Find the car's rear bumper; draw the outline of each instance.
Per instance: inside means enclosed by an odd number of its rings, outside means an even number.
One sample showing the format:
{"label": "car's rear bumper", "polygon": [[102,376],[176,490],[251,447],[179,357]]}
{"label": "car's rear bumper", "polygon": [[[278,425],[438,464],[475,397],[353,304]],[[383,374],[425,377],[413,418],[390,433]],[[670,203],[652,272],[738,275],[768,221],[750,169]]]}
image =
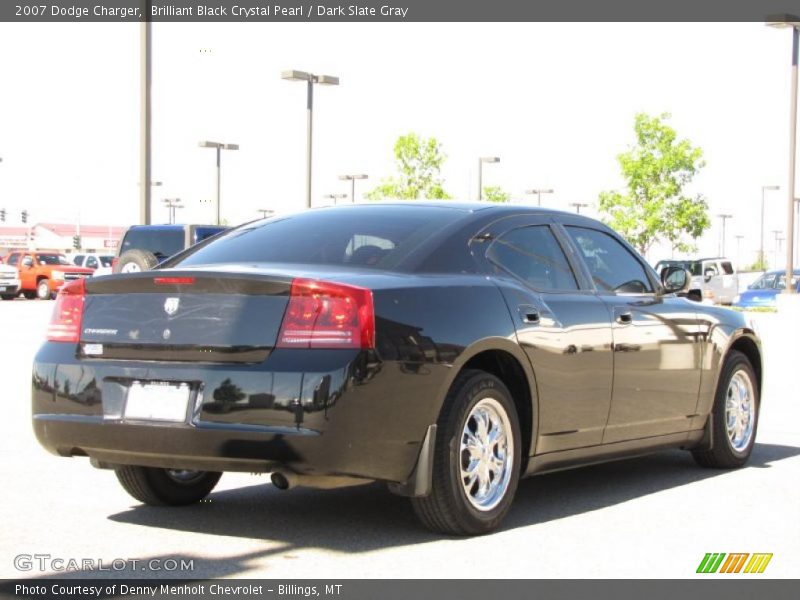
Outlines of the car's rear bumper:
{"label": "car's rear bumper", "polygon": [[[423,389],[435,390],[439,380],[435,375],[412,395],[401,393],[405,386],[397,379],[410,376],[392,363],[370,363],[365,352],[334,350],[276,350],[261,364],[210,364],[78,359],[75,345],[47,342],[35,358],[33,377],[33,428],[41,445],[60,456],[88,456],[100,463],[232,471],[265,472],[280,467],[303,473],[345,475],[404,483],[413,470],[427,427],[434,421],[437,409],[433,397],[426,397]],[[132,381],[168,381],[189,383],[193,390],[190,415],[184,423],[150,423],[125,419],[123,410]]]}

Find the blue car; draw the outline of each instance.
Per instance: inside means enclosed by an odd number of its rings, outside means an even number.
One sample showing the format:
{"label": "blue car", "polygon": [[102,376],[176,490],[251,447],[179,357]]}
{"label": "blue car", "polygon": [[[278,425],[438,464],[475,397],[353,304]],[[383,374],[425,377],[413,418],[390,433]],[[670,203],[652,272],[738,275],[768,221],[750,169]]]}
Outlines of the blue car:
{"label": "blue car", "polygon": [[[732,306],[744,308],[767,307],[774,308],[776,305],[776,296],[784,290],[786,285],[785,270],[773,270],[765,273],[745,290],[735,297]],[[792,284],[800,293],[800,269],[793,270]]]}

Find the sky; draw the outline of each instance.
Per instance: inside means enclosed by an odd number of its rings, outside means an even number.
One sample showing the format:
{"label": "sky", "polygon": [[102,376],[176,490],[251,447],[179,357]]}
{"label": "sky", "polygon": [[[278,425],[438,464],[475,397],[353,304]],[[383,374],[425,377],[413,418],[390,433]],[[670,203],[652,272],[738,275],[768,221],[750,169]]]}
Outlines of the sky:
{"label": "sky", "polygon": [[[305,85],[281,80],[281,70],[292,69],[339,76],[341,85],[315,88],[313,204],[325,205],[324,194],[349,192],[349,183],[337,180],[344,173],[367,173],[370,179],[357,182],[356,198],[394,172],[392,146],[399,135],[412,131],[439,139],[447,158],[443,171],[446,191],[458,199],[476,198],[478,156],[500,156],[501,162],[484,166],[484,185],[499,185],[519,201],[533,202],[524,189],[553,188],[542,205],[569,210],[572,202],[586,202],[593,217],[599,192],[625,187],[615,157],[632,145],[635,113],[671,113],[670,125],[704,151],[706,164],[689,189],[708,198],[711,214],[729,213],[725,252],[736,260],[736,235],[742,235],[739,263],[752,262],[758,250],[761,185],[781,185],[781,191],[767,193],[765,249],[771,259],[775,246],[773,230],[786,230],[791,33],[758,23],[696,24],[219,23],[205,24],[153,24],[153,179],[164,183],[154,190],[153,222],[166,222],[162,198],[181,198],[180,222],[213,221],[214,151],[197,147],[201,139],[237,143],[241,150],[222,153],[222,216],[231,224],[254,219],[258,209],[299,210],[305,205]],[[123,23],[1,23],[0,36],[4,91],[0,98],[0,205],[9,212],[8,225],[18,221],[20,209],[28,209],[33,222],[54,221],[129,225],[138,220],[139,68],[139,25]],[[719,250],[721,219],[713,218],[714,226],[699,242],[699,253],[714,256]],[[669,255],[669,248],[657,248],[647,257],[653,262]]]}

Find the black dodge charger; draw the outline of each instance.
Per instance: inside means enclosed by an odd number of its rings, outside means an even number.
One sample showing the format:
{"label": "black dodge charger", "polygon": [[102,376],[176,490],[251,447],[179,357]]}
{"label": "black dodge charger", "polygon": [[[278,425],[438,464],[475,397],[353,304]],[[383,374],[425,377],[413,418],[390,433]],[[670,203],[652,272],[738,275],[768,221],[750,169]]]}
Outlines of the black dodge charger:
{"label": "black dodge charger", "polygon": [[185,505],[199,501],[212,491],[223,471],[268,472],[278,489],[302,485],[325,488],[382,480],[394,493],[409,496],[419,518],[431,529],[452,534],[478,534],[494,530],[508,512],[520,477],[670,448],[689,449],[700,465],[728,469],[745,465],[755,441],[763,366],[759,338],[740,313],[687,301],[687,272],[671,267],[658,276],[625,241],[603,224],[580,215],[516,206],[419,202],[325,208],[246,224],[176,255],[154,271],[81,280],[66,285],[58,297],[46,342],[36,356],[32,381],[33,427],[42,446],[61,456],[88,456],[95,467],[113,469],[123,487],[138,500],[153,505]]}

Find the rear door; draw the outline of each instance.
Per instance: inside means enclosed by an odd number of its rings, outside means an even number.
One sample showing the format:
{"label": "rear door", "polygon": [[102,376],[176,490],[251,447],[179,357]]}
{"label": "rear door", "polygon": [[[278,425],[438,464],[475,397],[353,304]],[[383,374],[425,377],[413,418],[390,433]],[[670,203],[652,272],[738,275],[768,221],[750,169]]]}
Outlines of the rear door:
{"label": "rear door", "polygon": [[702,345],[698,321],[693,304],[688,299],[657,294],[656,283],[641,260],[623,242],[606,230],[577,222],[564,228],[593,280],[599,296],[608,307],[613,319],[614,380],[611,407],[603,442],[610,443],[688,431],[695,412],[699,390]]}
{"label": "rear door", "polygon": [[600,444],[610,408],[612,385],[612,336],[608,309],[588,286],[564,251],[562,236],[548,217],[526,217],[503,218],[476,236],[473,248],[489,245],[482,254],[487,269],[496,280],[504,296],[516,328],[518,342],[527,354],[535,374],[537,389],[539,433],[535,448],[536,454]]}

